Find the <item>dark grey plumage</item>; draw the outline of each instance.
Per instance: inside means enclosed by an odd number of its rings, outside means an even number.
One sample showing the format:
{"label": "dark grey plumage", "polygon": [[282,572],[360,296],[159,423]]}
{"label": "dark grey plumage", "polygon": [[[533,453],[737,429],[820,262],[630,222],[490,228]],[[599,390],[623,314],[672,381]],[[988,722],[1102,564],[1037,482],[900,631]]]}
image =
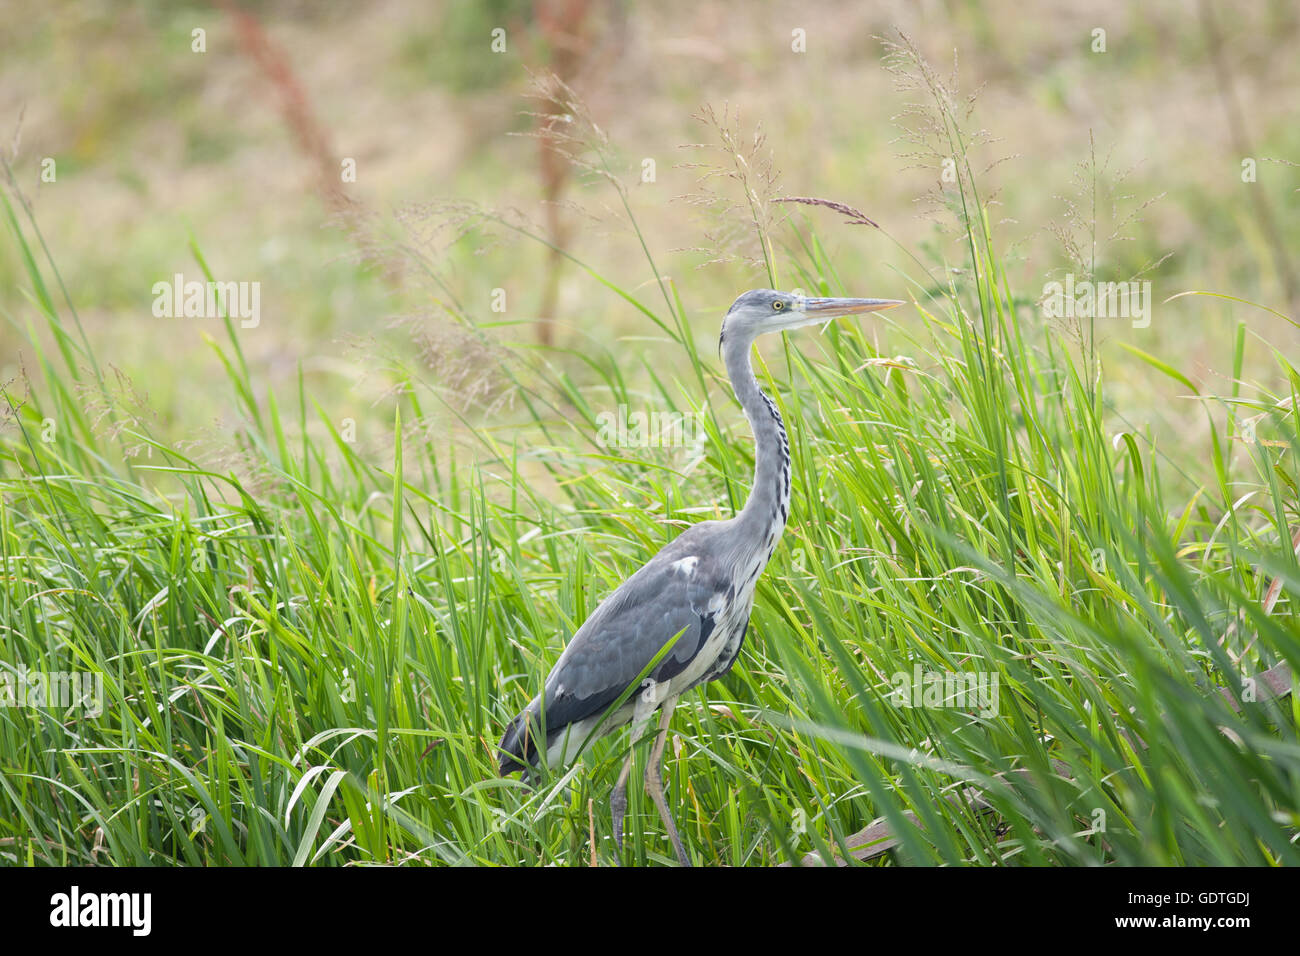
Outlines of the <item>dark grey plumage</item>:
{"label": "dark grey plumage", "polygon": [[[535,739],[524,733],[528,721],[535,720],[538,727],[544,705],[548,749],[575,723],[602,715],[642,672],[648,662],[676,635],[681,635],[648,677],[658,684],[679,677],[698,655],[718,625],[720,610],[732,602],[735,592],[731,578],[709,554],[709,539],[720,522],[705,522],[692,527],[670,543],[604,601],[580,628],[545,681],[544,690],[510,725],[502,742],[501,773],[524,769],[520,761],[536,762]],[[571,735],[571,746],[580,746],[582,742]],[[628,721],[611,722],[613,729]]]}

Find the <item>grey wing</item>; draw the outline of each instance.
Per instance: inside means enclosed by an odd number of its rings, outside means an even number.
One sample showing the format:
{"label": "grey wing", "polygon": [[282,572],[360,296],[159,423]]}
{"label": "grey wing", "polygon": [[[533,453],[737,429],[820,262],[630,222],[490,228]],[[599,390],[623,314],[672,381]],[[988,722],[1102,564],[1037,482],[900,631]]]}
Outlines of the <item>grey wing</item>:
{"label": "grey wing", "polygon": [[681,636],[649,675],[659,683],[682,673],[702,648],[728,601],[729,578],[718,574],[713,559],[704,555],[688,555],[671,560],[649,563],[610,596],[582,626],[545,682],[549,723],[580,720],[616,699],[639,675],[660,650],[680,632]]}
{"label": "grey wing", "polygon": [[634,682],[657,653],[679,633],[680,637],[649,674],[657,683],[668,680],[684,671],[706,643],[720,615],[735,597],[731,581],[712,556],[670,546],[639,570],[603,602],[577,632],[546,680],[544,693],[513,721],[502,743],[502,751],[519,759],[532,758],[532,748],[521,732],[523,723],[544,710],[546,739],[552,739],[568,725],[605,711]]}

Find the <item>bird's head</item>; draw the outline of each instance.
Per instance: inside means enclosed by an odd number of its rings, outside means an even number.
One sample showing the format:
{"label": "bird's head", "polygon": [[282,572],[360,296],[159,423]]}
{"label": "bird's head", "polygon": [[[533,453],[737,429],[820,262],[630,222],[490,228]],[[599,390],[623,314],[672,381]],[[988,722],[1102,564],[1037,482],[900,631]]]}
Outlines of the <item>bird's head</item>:
{"label": "bird's head", "polygon": [[840,316],[877,311],[905,304],[899,300],[859,298],[818,298],[766,289],[748,291],[738,297],[728,312],[723,322],[720,343],[735,338],[750,342],[759,335],[823,323]]}

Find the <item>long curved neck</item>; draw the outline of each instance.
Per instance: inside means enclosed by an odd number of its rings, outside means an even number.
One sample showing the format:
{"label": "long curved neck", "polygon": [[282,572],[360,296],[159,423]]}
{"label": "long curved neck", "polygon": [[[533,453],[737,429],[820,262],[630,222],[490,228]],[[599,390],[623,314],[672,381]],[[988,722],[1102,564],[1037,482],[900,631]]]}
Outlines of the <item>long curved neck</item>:
{"label": "long curved neck", "polygon": [[753,485],[746,503],[735,519],[738,528],[746,538],[770,549],[783,530],[788,516],[791,486],[789,445],[784,424],[773,400],[761,390],[751,366],[752,338],[739,336],[733,341],[726,341],[725,360],[730,380],[756,440],[756,465]]}

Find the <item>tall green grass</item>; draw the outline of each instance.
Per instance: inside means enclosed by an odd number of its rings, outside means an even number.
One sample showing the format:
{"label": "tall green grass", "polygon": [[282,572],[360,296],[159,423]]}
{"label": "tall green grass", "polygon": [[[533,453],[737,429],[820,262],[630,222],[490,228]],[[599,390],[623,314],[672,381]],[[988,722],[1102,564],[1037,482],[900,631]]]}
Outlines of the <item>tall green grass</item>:
{"label": "tall green grass", "polygon": [[[393,405],[393,455],[378,462],[347,441],[300,380],[291,395],[268,393],[247,364],[233,323],[212,346],[238,410],[239,469],[206,467],[117,410],[98,420],[87,409],[112,391],[30,217],[5,199],[5,220],[26,271],[30,379],[0,446],[0,667],[103,674],[103,713],[24,706],[0,708],[0,858],[18,864],[613,864],[607,798],[628,741],[610,737],[575,769],[550,775],[536,789],[494,776],[494,744],[596,602],[690,522],[729,515],[749,490],[753,445],[710,348],[718,316],[695,316],[672,283],[661,280],[662,304],[636,296],[632,277],[592,276],[652,324],[660,342],[613,355],[586,348],[512,369],[519,401],[509,426],[466,418],[474,459],[451,443],[410,442],[402,424],[427,420],[434,397],[413,378]],[[842,281],[807,219],[784,254],[761,234],[773,284],[779,270],[810,293],[912,296],[915,305],[867,326],[847,322],[792,337],[761,375],[789,423],[796,484],[787,539],[760,582],[747,648],[732,673],[679,705],[665,762],[669,798],[689,853],[700,863],[746,865],[848,856],[848,836],[884,818],[899,842],[885,860],[914,864],[1295,864],[1300,823],[1300,702],[1253,691],[1245,678],[1300,658],[1296,617],[1297,369],[1277,354],[1279,395],[1199,396],[1212,429],[1210,446],[1167,455],[1108,408],[1101,372],[1012,289],[968,167],[955,195],[966,261],[863,287]],[[598,415],[619,406],[703,415],[706,437],[698,461],[673,451],[599,447]],[[924,671],[997,677],[998,709],[898,706],[893,675]],[[633,793],[624,862],[668,863],[672,854],[649,800]],[[1150,373],[1193,384],[1155,356],[1140,355]],[[959,798],[973,785],[989,812]]]}

